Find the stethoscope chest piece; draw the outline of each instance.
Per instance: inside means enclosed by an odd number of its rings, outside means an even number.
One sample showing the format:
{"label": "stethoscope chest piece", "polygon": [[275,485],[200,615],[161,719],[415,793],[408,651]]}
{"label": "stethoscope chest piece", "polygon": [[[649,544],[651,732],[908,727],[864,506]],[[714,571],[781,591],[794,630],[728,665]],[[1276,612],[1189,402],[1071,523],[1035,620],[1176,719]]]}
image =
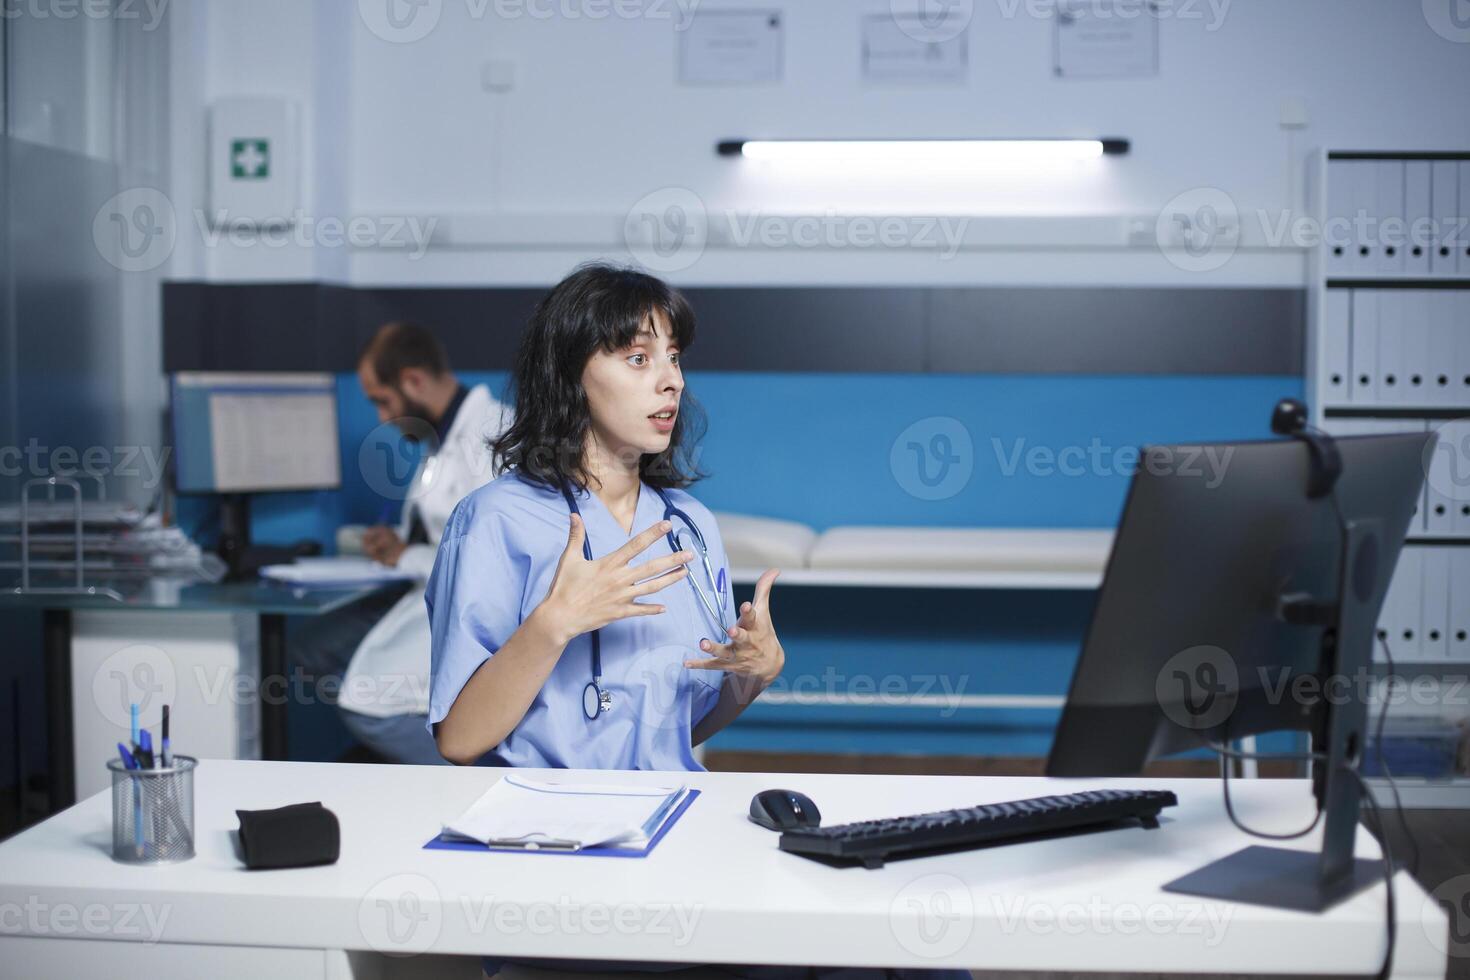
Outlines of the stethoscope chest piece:
{"label": "stethoscope chest piece", "polygon": [[584,689],[583,700],[584,713],[589,720],[595,720],[601,713],[609,711],[611,707],[611,694],[601,689],[595,681],[587,684]]}

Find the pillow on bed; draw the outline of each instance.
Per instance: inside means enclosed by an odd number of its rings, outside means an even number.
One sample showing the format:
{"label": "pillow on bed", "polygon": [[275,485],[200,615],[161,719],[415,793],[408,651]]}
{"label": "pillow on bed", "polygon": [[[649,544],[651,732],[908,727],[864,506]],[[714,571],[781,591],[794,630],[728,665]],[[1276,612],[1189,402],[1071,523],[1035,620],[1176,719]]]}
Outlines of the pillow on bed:
{"label": "pillow on bed", "polygon": [[1056,571],[1103,572],[1112,545],[1113,530],[1101,529],[880,527],[846,526],[829,529],[818,538],[810,553],[810,568],[961,571]]}
{"label": "pillow on bed", "polygon": [[727,553],[731,568],[764,570],[769,567],[796,569],[807,567],[809,551],[817,537],[814,529],[798,522],[717,511],[715,516]]}

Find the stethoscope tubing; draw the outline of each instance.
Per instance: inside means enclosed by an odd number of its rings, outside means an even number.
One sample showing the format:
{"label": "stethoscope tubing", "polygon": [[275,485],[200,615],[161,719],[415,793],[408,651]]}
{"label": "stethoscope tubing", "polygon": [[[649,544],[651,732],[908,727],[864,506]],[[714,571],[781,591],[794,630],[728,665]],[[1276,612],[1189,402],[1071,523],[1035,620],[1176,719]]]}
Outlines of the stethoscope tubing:
{"label": "stethoscope tubing", "polygon": [[[665,537],[674,554],[681,550],[680,535],[686,532],[674,530],[673,524],[676,519],[682,521],[697,543],[696,551],[716,595],[711,599],[693,575],[689,577],[690,584],[701,604],[714,622],[720,625],[722,634],[729,629],[723,609],[723,568],[718,579],[709,561],[708,545],[700,529],[686,513],[672,504],[662,489],[654,488],[664,506],[663,519],[670,522],[671,528]],[[591,631],[591,662],[592,680],[584,689],[584,713],[590,721],[611,709],[611,697],[602,687],[602,672],[600,638],[600,628]],[[575,497],[570,489],[564,483],[560,489],[571,514],[581,516]],[[590,539],[584,528],[583,553],[586,560],[593,561]]]}

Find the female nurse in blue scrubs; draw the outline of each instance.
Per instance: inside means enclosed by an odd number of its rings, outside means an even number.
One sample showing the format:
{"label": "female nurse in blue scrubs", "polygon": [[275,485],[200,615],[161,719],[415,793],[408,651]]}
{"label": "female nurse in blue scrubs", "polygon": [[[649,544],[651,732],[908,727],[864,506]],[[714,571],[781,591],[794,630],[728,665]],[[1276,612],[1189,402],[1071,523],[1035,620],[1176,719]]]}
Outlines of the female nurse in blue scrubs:
{"label": "female nurse in blue scrubs", "polygon": [[[433,641],[429,724],[442,755],[459,764],[602,769],[703,770],[691,750],[737,717],[781,673],[785,655],[772,621],[769,592],[779,572],[769,569],[758,579],[752,600],[734,611],[723,544],[711,513],[683,489],[698,477],[692,451],[701,429],[697,408],[687,395],[680,360],[693,341],[696,320],[684,297],[653,276],[603,265],[588,265],[563,280],[542,300],[527,329],[514,371],[515,422],[493,446],[504,475],[470,494],[457,506],[444,532],[426,594]],[[729,966],[736,976],[807,977],[822,971]],[[565,971],[619,969],[612,965],[542,961],[537,964]],[[885,976],[885,971],[843,971],[840,976]],[[644,970],[679,967],[628,964]]]}

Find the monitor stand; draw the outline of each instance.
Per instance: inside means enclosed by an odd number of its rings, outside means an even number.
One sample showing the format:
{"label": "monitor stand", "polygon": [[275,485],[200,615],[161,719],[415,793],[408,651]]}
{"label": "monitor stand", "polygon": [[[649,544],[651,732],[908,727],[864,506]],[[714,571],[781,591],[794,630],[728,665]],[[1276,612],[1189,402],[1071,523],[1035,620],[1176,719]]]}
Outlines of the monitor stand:
{"label": "monitor stand", "polygon": [[[1353,858],[1362,795],[1358,780],[1345,768],[1357,765],[1366,746],[1366,705],[1358,697],[1324,698],[1313,750],[1327,753],[1327,759],[1318,761],[1318,798],[1323,810],[1324,825],[1321,852],[1262,846],[1247,847],[1162,886],[1168,892],[1299,911],[1322,912],[1382,879],[1382,862]],[[1371,603],[1378,591],[1377,570],[1381,553],[1381,524],[1376,521],[1347,521],[1332,629],[1324,630],[1321,672],[1324,679],[1337,674],[1354,680],[1370,668],[1377,610]]]}
{"label": "monitor stand", "polygon": [[227,567],[226,579],[233,582],[254,581],[260,568],[267,565],[291,563],[297,557],[320,552],[319,546],[306,542],[290,547],[252,544],[250,526],[250,495],[242,493],[222,495],[220,502],[220,519],[217,552]]}

